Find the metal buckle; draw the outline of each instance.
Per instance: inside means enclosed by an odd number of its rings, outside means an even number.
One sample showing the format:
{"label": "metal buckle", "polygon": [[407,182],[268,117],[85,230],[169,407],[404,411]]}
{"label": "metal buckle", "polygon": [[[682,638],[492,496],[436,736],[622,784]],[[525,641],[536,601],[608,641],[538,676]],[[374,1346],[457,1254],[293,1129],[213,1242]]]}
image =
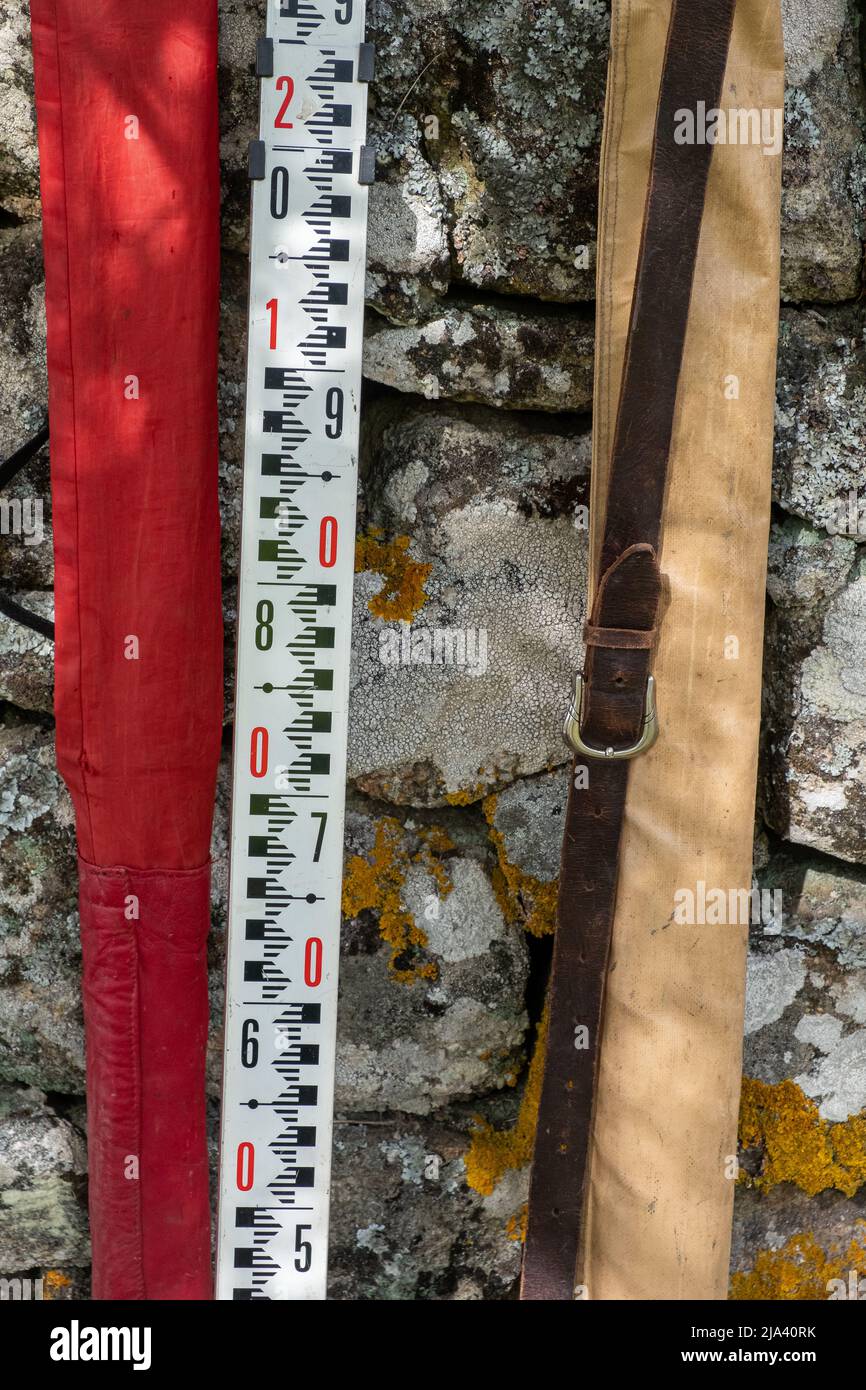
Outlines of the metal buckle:
{"label": "metal buckle", "polygon": [[631,759],[648,750],[655,742],[659,733],[655,696],[655,681],[652,675],[648,676],[644,704],[644,712],[640,737],[634,745],[620,750],[612,747],[600,748],[587,745],[582,738],[580,728],[583,710],[584,679],[582,674],[577,674],[574,699],[564,722],[563,737],[574,753],[593,759],[606,760],[624,760]]}

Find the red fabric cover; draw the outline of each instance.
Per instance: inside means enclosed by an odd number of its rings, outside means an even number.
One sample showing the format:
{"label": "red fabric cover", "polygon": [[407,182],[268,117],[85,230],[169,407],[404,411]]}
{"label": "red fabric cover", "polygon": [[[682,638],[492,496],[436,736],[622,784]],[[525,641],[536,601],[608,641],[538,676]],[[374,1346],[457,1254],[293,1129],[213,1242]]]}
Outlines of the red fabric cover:
{"label": "red fabric cover", "polygon": [[93,1297],[99,1299],[206,1299],[211,1296],[209,1203],[203,1079],[208,1026],[207,955],[209,868],[173,872],[97,868],[79,860],[87,1063],[91,1232],[94,1268]]}
{"label": "red fabric cover", "polygon": [[[86,0],[31,0],[46,276],[53,516],[56,570],[56,708],[58,764],[75,800],[81,855],[93,864],[191,869],[207,860],[222,709],[216,386],[219,260],[219,181],[216,78],[216,0]],[[138,376],[139,400],[125,399],[125,380]],[[126,117],[138,117],[138,139],[125,139]],[[125,656],[129,636],[138,638],[139,659]]]}
{"label": "red fabric cover", "polygon": [[[80,853],[87,864],[116,871],[107,878],[87,867],[81,897],[87,996],[91,1194],[98,1297],[203,1296],[208,1283],[201,1032],[205,968],[200,943],[207,931],[207,860],[223,714],[216,417],[219,183],[216,74],[216,0],[85,0],[31,0],[45,256],[56,605],[57,762],[74,800]],[[151,900],[134,933],[116,921],[115,887],[136,881],[135,870],[166,871],[145,880]],[[130,1183],[119,1189],[113,1163],[128,1134],[141,1134],[143,1167],[137,1199]]]}

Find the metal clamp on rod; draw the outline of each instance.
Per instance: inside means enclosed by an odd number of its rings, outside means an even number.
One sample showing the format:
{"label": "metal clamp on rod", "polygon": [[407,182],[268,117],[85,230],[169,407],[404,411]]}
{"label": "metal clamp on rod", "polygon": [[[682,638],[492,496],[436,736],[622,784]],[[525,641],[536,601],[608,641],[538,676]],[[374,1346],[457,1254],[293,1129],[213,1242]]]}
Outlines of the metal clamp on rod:
{"label": "metal clamp on rod", "polygon": [[574,699],[565,719],[563,730],[564,739],[574,753],[593,759],[606,760],[626,760],[634,758],[651,748],[660,733],[656,708],[654,676],[650,675],[647,679],[641,733],[636,743],[625,749],[592,747],[583,741],[580,728],[583,710],[584,677],[581,673],[576,676]]}

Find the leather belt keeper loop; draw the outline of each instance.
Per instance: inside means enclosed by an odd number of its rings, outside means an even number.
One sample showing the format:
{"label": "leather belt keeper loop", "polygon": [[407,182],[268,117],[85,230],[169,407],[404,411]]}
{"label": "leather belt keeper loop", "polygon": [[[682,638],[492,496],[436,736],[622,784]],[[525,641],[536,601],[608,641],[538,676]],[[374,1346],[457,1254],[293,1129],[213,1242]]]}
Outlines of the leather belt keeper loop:
{"label": "leather belt keeper loop", "polygon": [[586,623],[584,627],[584,641],[586,645],[611,649],[635,650],[640,649],[652,649],[657,635],[657,627],[647,630],[604,627]]}

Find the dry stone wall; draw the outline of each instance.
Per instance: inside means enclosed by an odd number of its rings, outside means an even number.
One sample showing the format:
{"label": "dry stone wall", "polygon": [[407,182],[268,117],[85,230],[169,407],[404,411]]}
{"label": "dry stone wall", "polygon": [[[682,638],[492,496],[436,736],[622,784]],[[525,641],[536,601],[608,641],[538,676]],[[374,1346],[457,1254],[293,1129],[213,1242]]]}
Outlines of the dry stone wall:
{"label": "dry stone wall", "polygon": [[[379,54],[369,133],[379,152],[379,180],[371,191],[368,299],[335,1162],[332,1296],[341,1299],[499,1299],[514,1296],[539,1070],[531,1064],[552,927],[565,780],[560,732],[582,617],[591,426],[595,212],[609,14],[604,0],[373,0],[369,26]],[[866,498],[861,505],[866,409],[862,293],[866,120],[859,11],[853,0],[783,0],[787,69],[782,238],[782,305],[756,877],[783,905],[753,929],[732,1288],[734,1297],[825,1297],[826,1280],[866,1251]],[[86,1131],[72,812],[52,759],[52,644],[0,617],[0,1273],[46,1273],[57,1298],[87,1289]],[[27,0],[0,2],[0,457],[17,447],[45,421],[47,399],[38,175]],[[221,0],[220,76],[223,184],[223,306],[220,393],[221,483],[229,660],[238,546],[247,242],[246,146],[256,126],[255,38],[263,26],[260,2]],[[51,515],[46,450],[7,495],[31,510],[29,534],[0,534],[0,571],[5,589],[45,615],[52,613]],[[226,765],[220,783],[214,839],[210,1101],[216,1136],[228,801]]]}

